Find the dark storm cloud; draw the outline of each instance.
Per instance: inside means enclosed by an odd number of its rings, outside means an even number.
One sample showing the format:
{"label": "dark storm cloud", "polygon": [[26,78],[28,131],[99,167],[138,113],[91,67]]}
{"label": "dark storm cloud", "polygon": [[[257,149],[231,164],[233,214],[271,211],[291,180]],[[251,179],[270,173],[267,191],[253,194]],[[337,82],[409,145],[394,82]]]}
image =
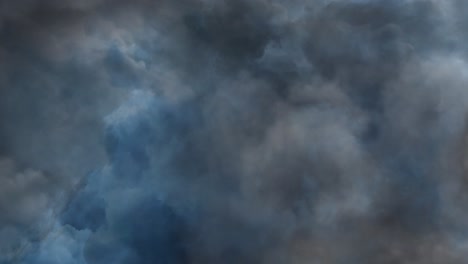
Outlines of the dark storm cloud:
{"label": "dark storm cloud", "polygon": [[52,176],[36,170],[21,167],[18,163],[13,160],[1,157],[0,162],[1,186],[1,198],[0,206],[2,214],[0,218],[0,263],[8,263],[24,250],[32,240],[36,240],[45,236],[50,228],[48,221],[49,217],[54,214],[57,206],[56,199],[60,198],[60,191],[58,181]]}
{"label": "dark storm cloud", "polygon": [[466,255],[466,156],[467,68],[462,1],[399,0],[395,1],[224,1],[202,0],[159,1],[47,1],[0,1],[0,169],[1,175],[0,262],[38,264],[169,263],[462,263]]}

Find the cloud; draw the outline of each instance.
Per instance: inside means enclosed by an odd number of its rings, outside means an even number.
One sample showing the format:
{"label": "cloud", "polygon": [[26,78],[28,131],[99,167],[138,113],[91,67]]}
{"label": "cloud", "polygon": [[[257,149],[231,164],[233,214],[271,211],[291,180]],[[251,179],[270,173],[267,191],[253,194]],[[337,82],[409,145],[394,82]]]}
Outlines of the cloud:
{"label": "cloud", "polygon": [[0,165],[1,184],[0,207],[2,214],[0,218],[0,250],[2,257],[0,260],[3,263],[15,258],[25,250],[33,240],[41,239],[46,234],[51,225],[49,219],[50,215],[54,215],[59,204],[55,201],[60,198],[61,193],[60,189],[61,185],[54,177],[32,169],[21,168],[15,161],[8,158],[0,158]]}
{"label": "cloud", "polygon": [[77,263],[82,264],[131,263],[464,263],[466,242],[465,182],[466,166],[466,84],[467,73],[463,10],[467,7],[460,1],[401,0],[395,1],[235,1],[188,0],[172,1],[46,1],[39,4],[30,0],[16,3],[0,2],[0,156],[0,240],[0,249],[5,263]]}

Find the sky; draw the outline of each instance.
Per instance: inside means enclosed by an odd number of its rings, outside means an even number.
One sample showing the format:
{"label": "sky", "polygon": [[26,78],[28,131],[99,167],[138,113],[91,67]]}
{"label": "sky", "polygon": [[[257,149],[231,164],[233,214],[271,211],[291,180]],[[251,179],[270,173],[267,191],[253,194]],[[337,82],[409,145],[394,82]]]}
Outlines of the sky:
{"label": "sky", "polygon": [[395,264],[464,264],[468,256],[468,46],[468,2],[459,0],[82,0],[0,0],[0,264]]}

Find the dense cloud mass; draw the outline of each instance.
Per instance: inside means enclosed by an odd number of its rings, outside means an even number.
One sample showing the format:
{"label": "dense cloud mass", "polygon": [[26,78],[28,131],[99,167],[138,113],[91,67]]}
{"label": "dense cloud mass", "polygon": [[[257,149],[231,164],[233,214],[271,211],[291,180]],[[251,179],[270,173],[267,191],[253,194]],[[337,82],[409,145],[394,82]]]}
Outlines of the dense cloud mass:
{"label": "dense cloud mass", "polygon": [[320,264],[361,263],[464,264],[468,256],[468,124],[468,95],[467,2],[463,0],[139,0],[43,0],[0,0],[0,264],[240,264]]}

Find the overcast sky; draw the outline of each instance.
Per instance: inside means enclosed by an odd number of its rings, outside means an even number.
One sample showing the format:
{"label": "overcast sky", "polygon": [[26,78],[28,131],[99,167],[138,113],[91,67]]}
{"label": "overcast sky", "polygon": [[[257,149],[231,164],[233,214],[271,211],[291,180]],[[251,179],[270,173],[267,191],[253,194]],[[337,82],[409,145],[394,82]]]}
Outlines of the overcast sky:
{"label": "overcast sky", "polygon": [[0,0],[0,264],[364,264],[464,264],[468,256],[468,127],[467,123],[468,103],[468,1],[461,0],[187,0]]}

